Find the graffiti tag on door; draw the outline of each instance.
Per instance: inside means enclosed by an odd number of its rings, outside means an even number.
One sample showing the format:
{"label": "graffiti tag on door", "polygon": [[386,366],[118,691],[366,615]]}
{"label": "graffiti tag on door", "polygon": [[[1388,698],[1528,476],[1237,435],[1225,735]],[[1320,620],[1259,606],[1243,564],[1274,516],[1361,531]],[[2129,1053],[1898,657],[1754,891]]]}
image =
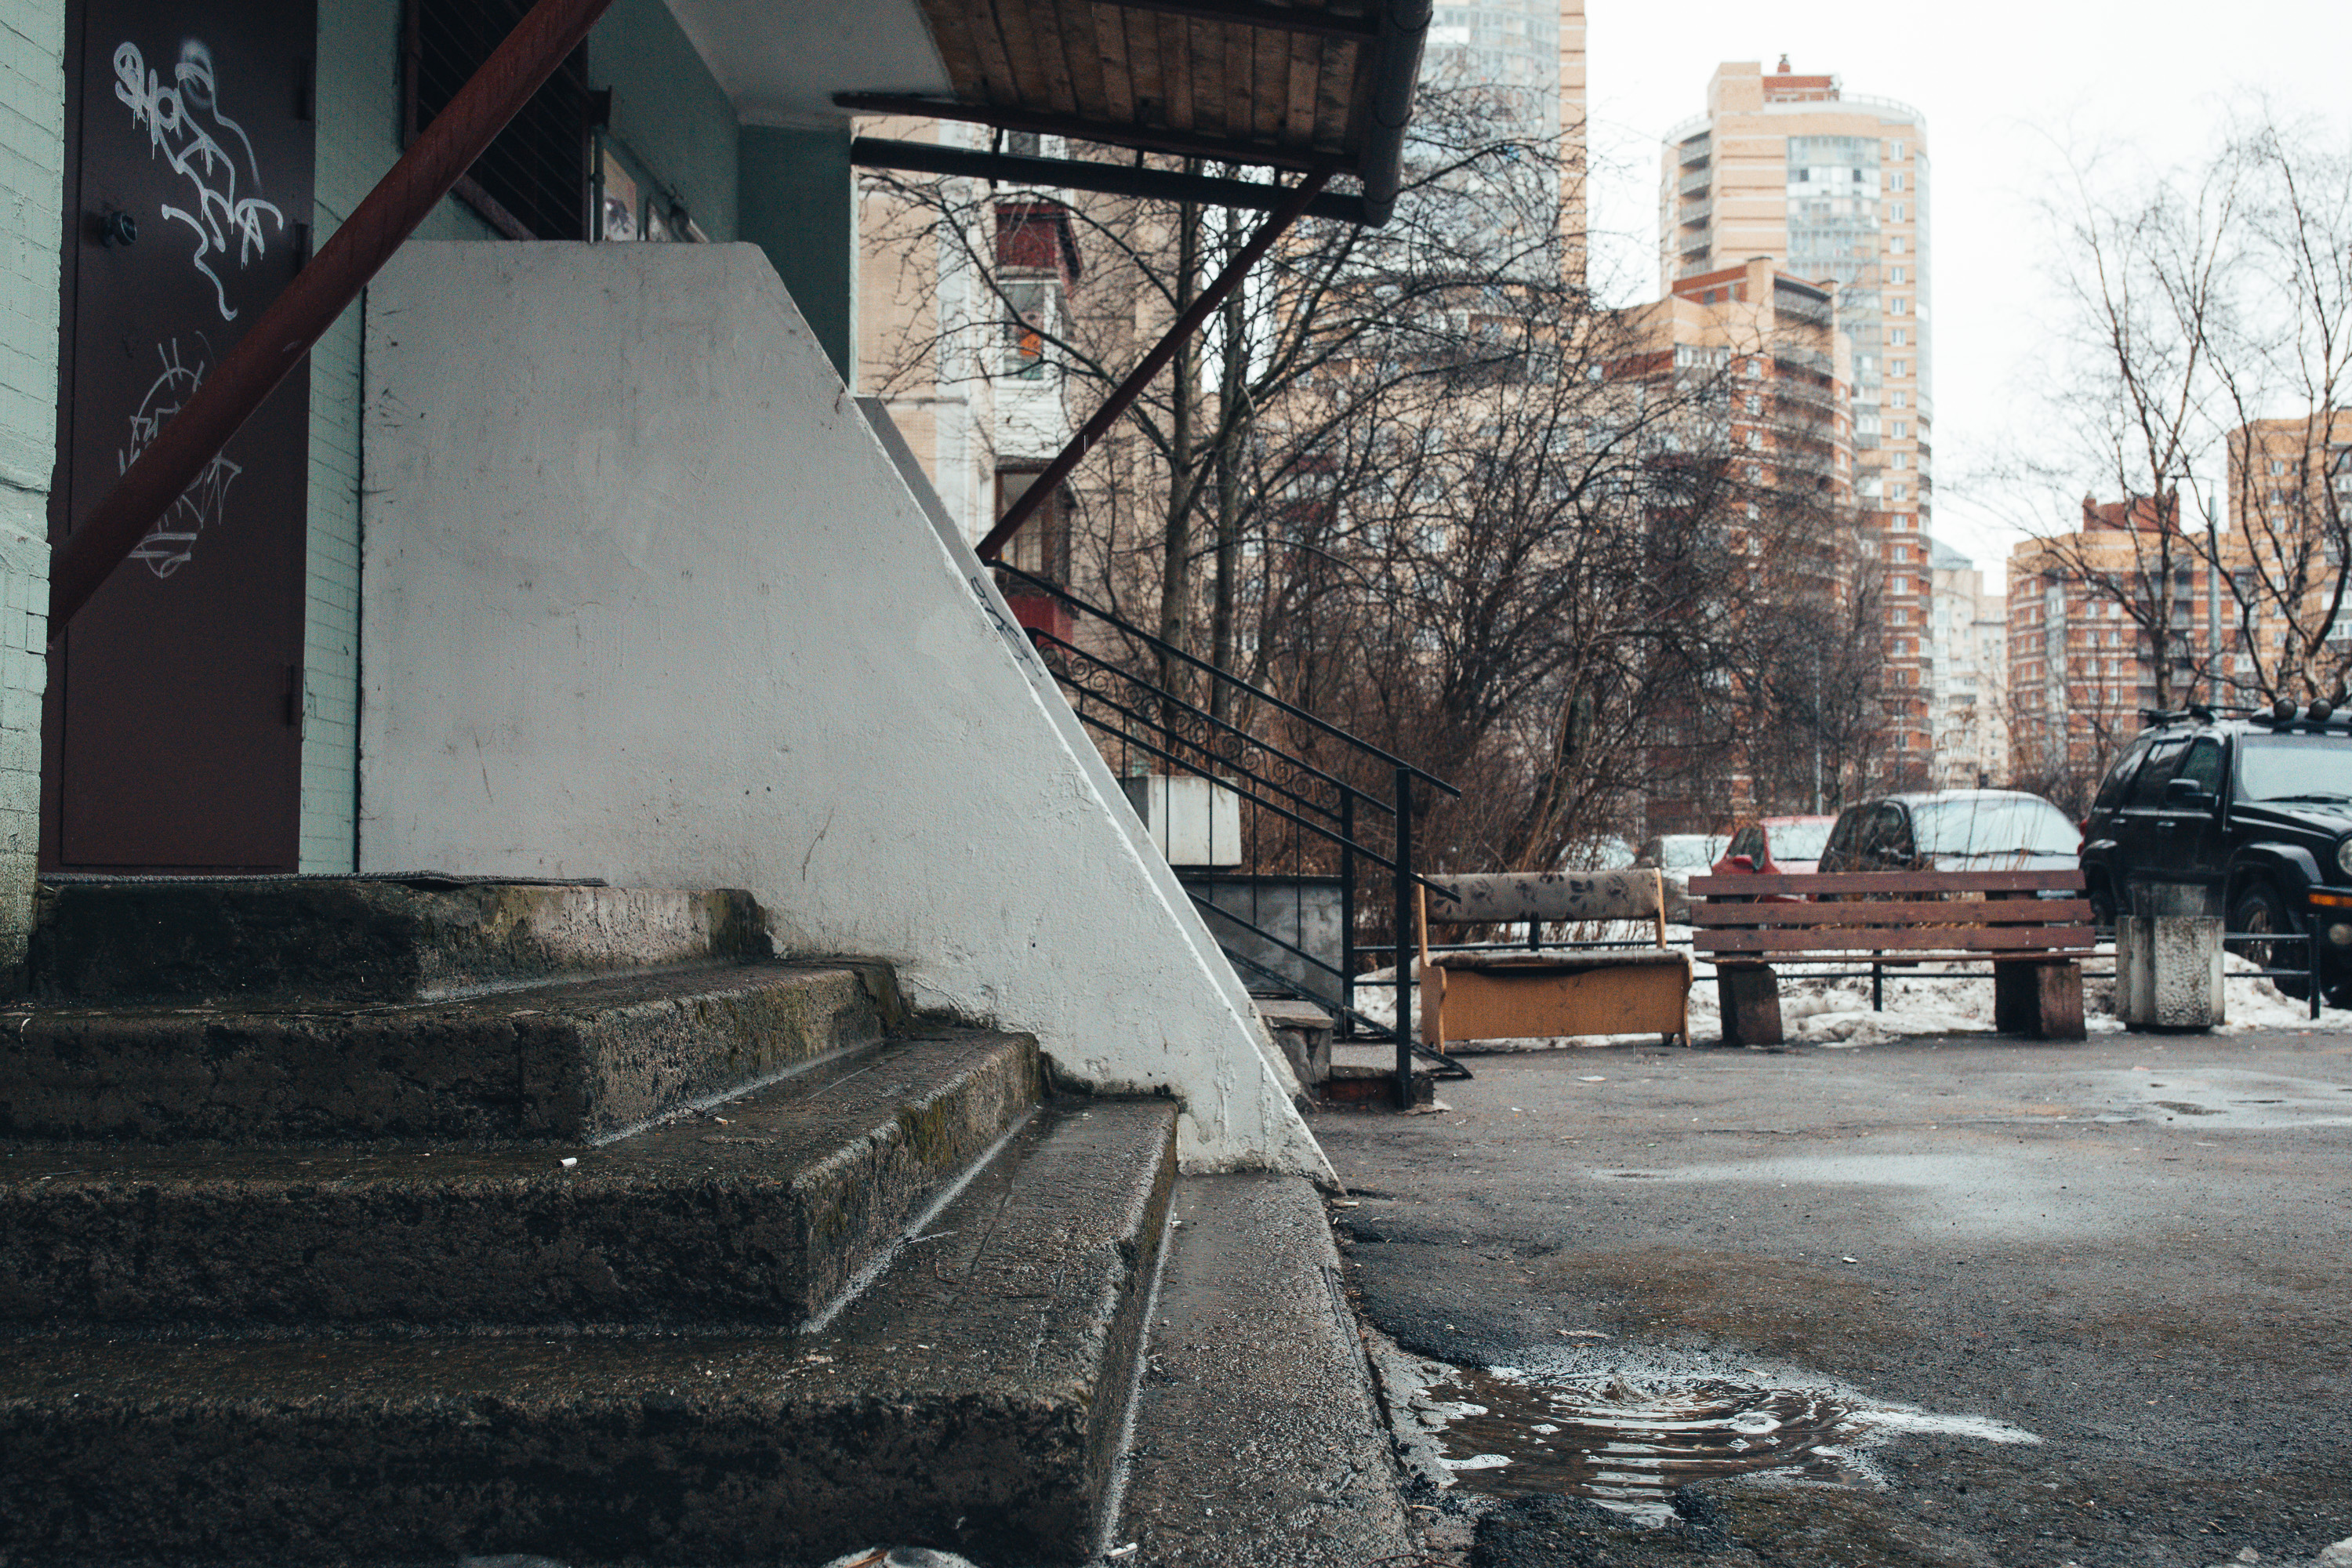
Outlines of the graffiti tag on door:
{"label": "graffiti tag on door", "polygon": [[[141,562],[159,578],[168,578],[192,557],[194,545],[204,527],[221,522],[228,487],[242,471],[239,465],[217,454],[131,552],[131,558]],[[156,347],[163,368],[130,419],[130,440],[118,453],[118,471],[126,471],[163,425],[181,409],[197,388],[207,367],[201,360],[192,363],[183,358],[177,338]]]}
{"label": "graffiti tag on door", "polygon": [[[223,319],[234,321],[240,312],[229,303],[226,283],[212,263],[227,259],[234,241],[236,265],[241,268],[268,251],[265,216],[283,234],[286,222],[281,209],[255,194],[263,186],[249,139],[241,126],[221,111],[211,49],[199,39],[184,41],[171,87],[164,87],[134,42],[121,43],[114,51],[115,95],[131,109],[133,125],[148,127],[151,158],[158,154],[189,184],[194,211],[166,203],[160,206],[164,219],[187,226],[196,236],[193,265],[213,283]],[[239,163],[225,137],[243,151],[243,167]]]}

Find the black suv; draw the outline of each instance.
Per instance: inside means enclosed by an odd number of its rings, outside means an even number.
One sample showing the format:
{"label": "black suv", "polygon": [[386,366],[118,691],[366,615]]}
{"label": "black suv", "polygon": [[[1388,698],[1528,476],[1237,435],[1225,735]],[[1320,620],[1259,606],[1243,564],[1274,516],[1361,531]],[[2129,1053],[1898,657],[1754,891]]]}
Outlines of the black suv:
{"label": "black suv", "polygon": [[[2223,716],[2201,708],[2156,717],[2109,770],[2085,822],[2080,858],[2099,923],[2109,926],[2128,889],[2140,884],[2188,884],[2217,890],[2230,931],[2302,933],[2317,919],[2323,940],[2323,967],[2331,991],[2352,982],[2352,710],[2339,714],[2325,702],[2300,709],[2284,703],[2250,717]],[[2308,961],[2301,942],[2252,953],[2272,967],[2299,967]]]}

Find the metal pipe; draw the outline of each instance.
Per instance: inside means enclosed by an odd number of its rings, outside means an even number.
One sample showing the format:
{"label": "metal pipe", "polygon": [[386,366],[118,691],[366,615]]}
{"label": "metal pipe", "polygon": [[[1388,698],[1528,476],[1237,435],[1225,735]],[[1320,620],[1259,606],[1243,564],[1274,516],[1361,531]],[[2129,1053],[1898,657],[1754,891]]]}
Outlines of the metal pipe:
{"label": "metal pipe", "polygon": [[367,284],[585,37],[612,0],[540,0],[304,268],[226,354],[210,375],[78,525],[56,554],[51,579],[48,637],[53,643],[109,576],[361,293]]}
{"label": "metal pipe", "polygon": [[1380,25],[1375,17],[1295,5],[1269,5],[1252,0],[1101,0],[1118,8],[1157,13],[1261,29],[1290,31],[1317,36],[1361,38],[1376,35]]}
{"label": "metal pipe", "polygon": [[1091,448],[1111,427],[1184,342],[1243,280],[1251,268],[1306,210],[1334,172],[1326,166],[1307,174],[1207,289],[1190,306],[1132,373],[1115,390],[1050,464],[1014,501],[979,545],[976,552],[982,561],[992,561],[1038,507],[1059,488]]}
{"label": "metal pipe", "polygon": [[1394,966],[1396,1069],[1399,1110],[1411,1110],[1412,1104],[1412,955],[1407,949],[1406,927],[1415,879],[1412,871],[1412,771],[1400,767],[1395,773],[1395,831],[1393,880],[1394,910]]}
{"label": "metal pipe", "polygon": [[1403,141],[1410,121],[1423,49],[1433,10],[1431,0],[1388,0],[1380,12],[1381,26],[1368,107],[1365,145],[1360,165],[1368,220],[1374,227],[1387,223],[1401,186]]}
{"label": "metal pipe", "polygon": [[[860,135],[851,142],[850,162],[856,166],[923,173],[1054,189],[1078,189],[1109,195],[1172,201],[1191,201],[1222,207],[1263,211],[1276,210],[1292,193],[1279,184],[1077,159],[1059,159],[980,151],[934,143]],[[1362,197],[1326,192],[1308,205],[1306,216],[1363,225],[1368,220]]]}
{"label": "metal pipe", "polygon": [[834,105],[855,113],[980,123],[1008,132],[1031,132],[1107,145],[1248,165],[1312,171],[1337,157],[1335,152],[1286,147],[1240,137],[1122,123],[989,103],[967,103],[952,99],[903,93],[845,91],[833,94]]}

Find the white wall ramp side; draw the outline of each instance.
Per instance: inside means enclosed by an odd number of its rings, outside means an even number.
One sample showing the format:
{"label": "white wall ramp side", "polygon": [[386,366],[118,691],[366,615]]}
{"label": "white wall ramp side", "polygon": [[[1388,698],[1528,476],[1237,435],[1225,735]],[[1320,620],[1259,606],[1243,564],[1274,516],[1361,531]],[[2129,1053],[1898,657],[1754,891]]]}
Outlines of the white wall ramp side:
{"label": "white wall ramp side", "polygon": [[851,398],[761,252],[747,245],[647,247],[411,243],[369,290],[362,868],[455,868],[475,876],[604,877],[617,885],[742,887],[767,909],[781,950],[889,959],[915,1003],[1035,1035],[1059,1073],[1103,1092],[1170,1092],[1181,1102],[1180,1156],[1192,1171],[1267,1168],[1332,1179],[1255,1010],[959,533]]}

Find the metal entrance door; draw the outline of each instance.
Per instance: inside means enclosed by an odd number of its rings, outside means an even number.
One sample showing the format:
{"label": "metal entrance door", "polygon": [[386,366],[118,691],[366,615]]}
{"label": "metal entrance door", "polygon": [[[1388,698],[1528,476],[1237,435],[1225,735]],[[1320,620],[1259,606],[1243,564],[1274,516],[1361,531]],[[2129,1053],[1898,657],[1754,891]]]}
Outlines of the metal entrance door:
{"label": "metal entrance door", "polygon": [[[59,542],[308,258],[312,190],[315,5],[309,0],[86,0],[71,16],[60,450],[51,539]],[[231,871],[294,869],[298,854],[309,398],[307,368],[289,377],[78,616],[53,653],[45,720],[43,867],[47,869]]]}

